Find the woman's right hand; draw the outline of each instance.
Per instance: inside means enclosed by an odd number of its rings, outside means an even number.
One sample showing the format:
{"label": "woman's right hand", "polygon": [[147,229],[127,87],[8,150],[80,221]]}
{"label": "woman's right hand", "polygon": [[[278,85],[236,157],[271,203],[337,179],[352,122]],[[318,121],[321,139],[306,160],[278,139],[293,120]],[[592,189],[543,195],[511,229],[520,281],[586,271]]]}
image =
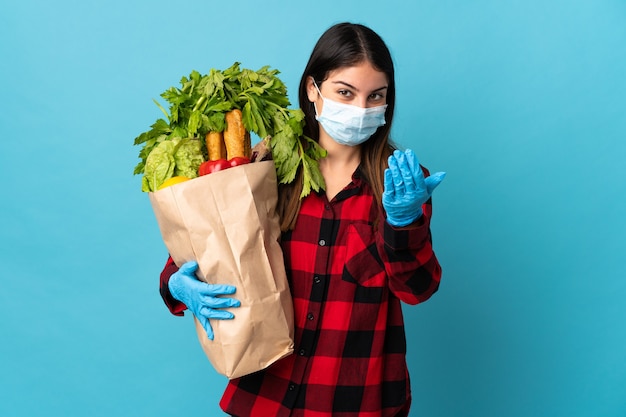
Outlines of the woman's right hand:
{"label": "woman's right hand", "polygon": [[388,162],[389,167],[384,171],[384,190],[382,198],[382,203],[387,215],[388,223],[396,227],[404,227],[418,219],[422,214],[422,206],[431,196],[433,191],[441,182],[445,176],[446,172],[439,172],[425,178],[416,155],[409,149],[404,152],[397,150],[389,157]]}
{"label": "woman's right hand", "polygon": [[240,301],[232,298],[222,298],[221,295],[229,295],[235,293],[236,287],[231,285],[217,284],[209,284],[197,279],[195,275],[198,265],[196,261],[190,261],[183,264],[178,271],[171,276],[168,283],[168,287],[173,297],[185,304],[188,308],[200,322],[206,332],[209,339],[214,340],[214,334],[209,319],[231,319],[235,316],[230,312],[221,309],[240,306]]}

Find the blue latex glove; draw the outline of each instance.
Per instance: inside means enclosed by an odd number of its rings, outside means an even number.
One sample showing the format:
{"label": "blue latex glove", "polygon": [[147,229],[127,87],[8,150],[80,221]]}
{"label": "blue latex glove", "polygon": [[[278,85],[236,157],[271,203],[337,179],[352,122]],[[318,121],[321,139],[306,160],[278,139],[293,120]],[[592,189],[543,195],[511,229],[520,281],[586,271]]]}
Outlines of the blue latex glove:
{"label": "blue latex glove", "polygon": [[178,271],[171,276],[169,280],[168,285],[170,292],[174,298],[184,303],[199,321],[205,330],[209,339],[214,340],[214,333],[210,324],[209,319],[231,319],[235,317],[231,312],[219,309],[240,306],[240,301],[232,298],[222,298],[221,295],[227,295],[235,293],[236,289],[233,285],[213,284],[209,284],[197,279],[195,275],[198,265],[196,261],[190,261],[183,264]]}
{"label": "blue latex glove", "polygon": [[423,214],[422,206],[430,197],[433,191],[445,177],[445,172],[439,172],[426,178],[425,179],[417,158],[412,150],[408,149],[404,152],[397,150],[389,156],[388,163],[389,167],[384,172],[384,190],[382,198],[382,203],[387,215],[387,222],[393,226],[398,227],[407,226],[416,220]]}

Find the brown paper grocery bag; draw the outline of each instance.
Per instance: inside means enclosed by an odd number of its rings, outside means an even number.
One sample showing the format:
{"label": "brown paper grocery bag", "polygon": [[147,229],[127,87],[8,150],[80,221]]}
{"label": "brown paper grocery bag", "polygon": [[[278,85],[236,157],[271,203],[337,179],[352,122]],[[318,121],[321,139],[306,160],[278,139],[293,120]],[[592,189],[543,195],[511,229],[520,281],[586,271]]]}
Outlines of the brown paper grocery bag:
{"label": "brown paper grocery bag", "polygon": [[241,307],[231,309],[235,316],[233,320],[210,320],[215,336],[212,342],[196,318],[195,325],[201,346],[216,371],[230,378],[238,377],[263,369],[293,352],[293,306],[285,271],[282,251],[278,241],[280,234],[279,219],[275,210],[277,202],[277,180],[273,161],[262,161],[238,166],[180,183],[148,194],[166,247],[178,267],[188,260],[195,260],[199,263],[198,278],[209,283],[231,284],[237,287],[235,297],[241,301]]}

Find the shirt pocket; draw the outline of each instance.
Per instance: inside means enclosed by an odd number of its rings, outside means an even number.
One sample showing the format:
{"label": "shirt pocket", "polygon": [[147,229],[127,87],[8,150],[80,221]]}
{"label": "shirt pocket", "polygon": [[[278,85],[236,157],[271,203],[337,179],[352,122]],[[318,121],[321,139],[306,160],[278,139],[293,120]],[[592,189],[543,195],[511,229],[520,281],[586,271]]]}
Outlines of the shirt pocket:
{"label": "shirt pocket", "polygon": [[345,245],[345,263],[342,274],[342,280],[353,283],[366,288],[379,289],[386,285],[386,274],[383,262],[379,255],[376,244],[375,233],[371,225],[364,223],[354,223],[350,224],[346,232]]}

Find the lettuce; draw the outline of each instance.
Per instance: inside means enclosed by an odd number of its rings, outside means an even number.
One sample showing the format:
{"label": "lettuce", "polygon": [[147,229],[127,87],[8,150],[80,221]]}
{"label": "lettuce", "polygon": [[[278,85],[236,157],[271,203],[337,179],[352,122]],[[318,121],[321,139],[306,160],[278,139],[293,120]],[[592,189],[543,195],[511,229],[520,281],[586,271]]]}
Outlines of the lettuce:
{"label": "lettuce", "polygon": [[171,140],[164,140],[153,148],[146,159],[144,171],[144,176],[142,180],[142,191],[148,192],[157,190],[162,183],[173,176],[184,176],[189,178],[193,178],[197,177],[198,168],[205,159],[202,153],[202,144],[199,139],[189,138],[183,139],[175,138]]}
{"label": "lettuce", "polygon": [[[202,153],[202,142],[198,139],[185,139],[180,141],[178,147],[173,156],[174,157],[175,165],[174,175],[184,176],[190,178],[194,178],[198,176],[198,168],[205,160],[205,159]],[[178,143],[175,139],[174,143]]]}
{"label": "lettuce", "polygon": [[148,192],[157,190],[158,188],[164,181],[173,176],[175,168],[174,152],[176,147],[173,141],[165,140],[154,147],[146,159],[144,175],[142,182],[142,191]]}

